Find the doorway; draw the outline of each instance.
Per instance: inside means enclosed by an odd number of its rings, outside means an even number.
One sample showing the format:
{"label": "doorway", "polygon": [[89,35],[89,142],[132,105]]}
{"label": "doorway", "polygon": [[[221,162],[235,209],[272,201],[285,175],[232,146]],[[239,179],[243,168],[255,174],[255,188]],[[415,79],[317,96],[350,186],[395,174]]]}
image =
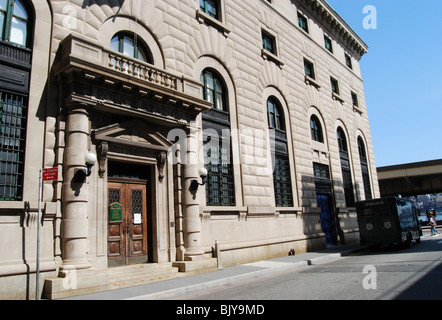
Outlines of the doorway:
{"label": "doorway", "polygon": [[317,197],[318,206],[320,207],[321,211],[320,215],[321,227],[326,237],[326,245],[332,245],[336,244],[337,237],[336,236],[336,230],[334,224],[333,212],[333,208],[331,200],[331,195],[325,194],[318,194]]}
{"label": "doorway", "polygon": [[[131,164],[109,164],[108,192],[108,266],[113,267],[149,262],[149,250],[150,224],[148,211],[150,199],[148,195],[148,174],[150,167],[135,165],[139,170],[133,170],[135,166]],[[132,175],[129,177],[126,170],[129,166],[129,171],[141,172],[145,172],[145,175],[136,177]],[[126,172],[125,176],[121,174],[120,169]]]}

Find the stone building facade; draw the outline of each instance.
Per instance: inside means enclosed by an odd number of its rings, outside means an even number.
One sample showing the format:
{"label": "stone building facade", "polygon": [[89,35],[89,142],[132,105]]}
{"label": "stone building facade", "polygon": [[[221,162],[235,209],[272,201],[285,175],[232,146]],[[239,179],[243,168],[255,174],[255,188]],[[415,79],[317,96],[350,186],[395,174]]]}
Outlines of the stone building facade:
{"label": "stone building facade", "polygon": [[[1,25],[0,58],[1,139],[0,216],[0,297],[11,299],[33,298],[36,270],[36,244],[38,217],[39,172],[40,168],[58,168],[58,179],[43,183],[43,193],[39,273],[42,293],[51,299],[108,285],[110,268],[135,263],[172,263],[185,272],[216,268],[216,257],[226,266],[284,255],[293,249],[298,253],[331,245],[353,242],[359,239],[354,202],[379,196],[374,156],[359,62],[368,47],[324,0],[150,0],[76,0],[2,0],[0,4]],[[67,281],[75,270],[75,289]],[[86,155],[97,160],[95,164],[87,165]],[[206,180],[200,178],[202,167],[207,170]]]}

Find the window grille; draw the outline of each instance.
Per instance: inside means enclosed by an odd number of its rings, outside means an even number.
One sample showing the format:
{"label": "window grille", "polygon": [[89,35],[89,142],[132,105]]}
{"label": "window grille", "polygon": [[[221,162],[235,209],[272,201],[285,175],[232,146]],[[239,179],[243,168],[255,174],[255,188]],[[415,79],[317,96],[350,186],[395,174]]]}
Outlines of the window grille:
{"label": "window grille", "polygon": [[[227,91],[223,82],[216,72],[206,69],[201,73],[201,81],[204,85],[202,94],[205,100],[213,103],[212,109],[207,111],[203,114],[204,144],[205,167],[208,171],[206,186],[206,204],[209,206],[235,206],[235,200],[233,167],[230,136],[230,123],[227,102]],[[216,139],[217,143],[209,143],[212,139]],[[227,137],[223,132],[229,131]],[[214,132],[216,132],[215,136],[211,137]]]}
{"label": "window grille", "polygon": [[365,195],[365,200],[372,200],[372,196],[370,178],[368,166],[368,162],[365,150],[365,145],[361,137],[358,137],[358,145],[360,160],[362,175],[363,179],[363,183]]}
{"label": "window grille", "polygon": [[293,203],[292,190],[289,160],[287,155],[283,155],[275,154],[275,162],[274,173],[273,175],[274,179],[275,199],[277,207],[292,207]]}
{"label": "window grille", "polygon": [[345,200],[347,207],[354,207],[355,203],[355,199],[354,194],[352,178],[348,151],[347,140],[343,131],[341,128],[338,128],[337,133],[337,137],[340,154],[341,166],[343,181],[343,186],[344,190]]}
{"label": "window grille", "polygon": [[[206,204],[210,206],[234,206],[235,204],[233,169],[231,153],[230,142],[220,139],[220,144],[218,148],[212,147],[208,150],[206,159],[213,159],[206,166],[208,173],[206,188]],[[212,154],[215,153],[215,159]]]}
{"label": "window grille", "polygon": [[272,154],[274,155],[273,160],[274,169],[273,176],[275,199],[275,203],[277,207],[292,207],[293,205],[292,187],[291,180],[290,167],[288,154],[287,137],[284,124],[284,115],[281,106],[275,97],[270,97],[267,102],[268,119],[269,123],[271,147]]}
{"label": "window grille", "polygon": [[0,184],[0,200],[7,201],[18,201],[22,200],[24,161],[27,109],[27,100],[25,96],[3,92],[0,92],[0,157],[1,161]]}

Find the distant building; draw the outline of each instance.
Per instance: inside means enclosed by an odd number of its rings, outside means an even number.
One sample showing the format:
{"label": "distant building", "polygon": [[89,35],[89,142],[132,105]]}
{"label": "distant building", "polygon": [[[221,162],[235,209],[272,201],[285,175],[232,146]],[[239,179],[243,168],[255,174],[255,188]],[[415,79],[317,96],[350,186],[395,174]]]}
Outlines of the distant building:
{"label": "distant building", "polygon": [[[289,0],[255,1],[198,0],[144,1],[139,0],[99,1],[0,0],[1,33],[0,52],[1,145],[0,204],[0,297],[4,299],[33,298],[36,269],[36,239],[38,218],[39,169],[59,168],[58,180],[44,183],[42,210],[44,214],[41,234],[40,287],[46,297],[54,298],[107,286],[110,268],[133,263],[172,263],[185,271],[217,268],[213,250],[217,240],[224,266],[285,255],[293,248],[297,253],[359,239],[354,202],[380,196],[359,60],[367,51],[367,46],[324,0]],[[204,186],[200,177],[202,167],[208,172]],[[87,167],[85,155],[98,160]],[[75,270],[75,285],[67,281]]]}

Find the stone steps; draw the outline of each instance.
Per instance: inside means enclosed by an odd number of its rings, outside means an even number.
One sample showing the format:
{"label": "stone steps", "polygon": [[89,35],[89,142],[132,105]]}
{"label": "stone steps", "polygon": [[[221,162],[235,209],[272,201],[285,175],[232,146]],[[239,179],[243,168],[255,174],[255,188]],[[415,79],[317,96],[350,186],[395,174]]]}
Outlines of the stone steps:
{"label": "stone steps", "polygon": [[177,278],[181,275],[179,275],[178,267],[172,267],[172,263],[161,263],[157,264],[144,264],[118,267],[109,269],[109,285],[111,289],[117,289],[140,285]]}

